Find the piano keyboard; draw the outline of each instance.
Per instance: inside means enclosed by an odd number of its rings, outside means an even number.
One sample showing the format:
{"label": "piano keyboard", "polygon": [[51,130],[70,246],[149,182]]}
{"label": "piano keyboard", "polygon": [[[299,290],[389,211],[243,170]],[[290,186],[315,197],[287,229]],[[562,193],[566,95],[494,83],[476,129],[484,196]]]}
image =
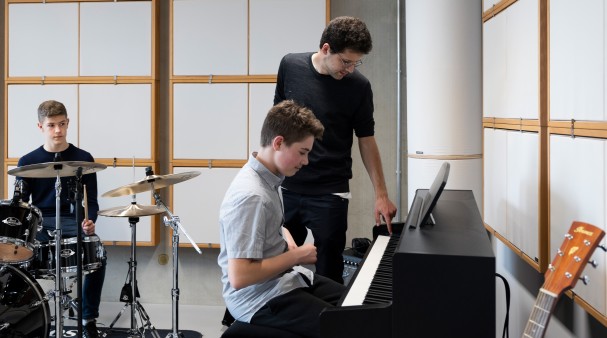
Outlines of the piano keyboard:
{"label": "piano keyboard", "polygon": [[341,306],[350,306],[368,304],[386,303],[392,301],[392,257],[398,242],[399,237],[395,235],[390,236],[379,235],[373,243],[370,250],[362,264],[349,289],[347,294],[343,300]]}

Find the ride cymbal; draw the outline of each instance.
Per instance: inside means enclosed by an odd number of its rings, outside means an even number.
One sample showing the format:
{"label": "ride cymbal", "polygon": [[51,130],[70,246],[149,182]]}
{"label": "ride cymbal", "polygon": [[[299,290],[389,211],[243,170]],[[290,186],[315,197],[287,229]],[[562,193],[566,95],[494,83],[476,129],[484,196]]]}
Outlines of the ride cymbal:
{"label": "ride cymbal", "polygon": [[134,194],[162,188],[188,180],[200,175],[200,171],[191,171],[177,174],[159,175],[151,175],[137,182],[114,189],[102,194],[102,197],[117,197],[127,195],[134,195]]}
{"label": "ride cymbal", "polygon": [[8,174],[21,177],[32,178],[46,178],[76,176],[78,169],[82,167],[82,175],[93,173],[104,169],[108,166],[99,163],[82,161],[67,161],[63,162],[50,162],[27,165],[15,168],[7,171]]}

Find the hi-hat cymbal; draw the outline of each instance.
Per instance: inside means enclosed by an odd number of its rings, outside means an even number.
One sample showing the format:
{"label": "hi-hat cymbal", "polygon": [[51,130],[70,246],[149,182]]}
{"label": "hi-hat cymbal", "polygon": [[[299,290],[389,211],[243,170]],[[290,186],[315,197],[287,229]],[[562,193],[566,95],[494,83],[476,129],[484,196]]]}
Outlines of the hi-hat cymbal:
{"label": "hi-hat cymbal", "polygon": [[164,209],[158,206],[154,205],[141,205],[134,203],[127,206],[121,206],[102,210],[98,211],[98,215],[112,217],[132,217],[147,216],[161,213],[165,211]]}
{"label": "hi-hat cymbal", "polygon": [[102,197],[117,197],[125,195],[132,195],[143,192],[162,188],[188,180],[200,175],[200,171],[191,171],[177,174],[159,175],[151,175],[137,182],[120,187],[109,191],[103,194]]}
{"label": "hi-hat cymbal", "polygon": [[82,175],[96,172],[104,169],[108,166],[99,163],[82,161],[67,161],[63,162],[50,162],[27,165],[15,168],[7,171],[8,174],[21,177],[34,178],[51,178],[59,176],[59,177],[76,176],[78,168],[82,168]]}

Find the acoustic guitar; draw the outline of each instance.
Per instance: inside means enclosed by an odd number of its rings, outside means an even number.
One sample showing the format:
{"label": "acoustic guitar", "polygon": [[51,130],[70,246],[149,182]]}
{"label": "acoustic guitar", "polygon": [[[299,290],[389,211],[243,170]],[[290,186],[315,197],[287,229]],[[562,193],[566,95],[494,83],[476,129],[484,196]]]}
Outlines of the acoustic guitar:
{"label": "acoustic guitar", "polygon": [[[554,259],[548,268],[545,274],[545,281],[540,290],[529,319],[523,333],[523,338],[543,338],[552,312],[561,294],[567,290],[574,287],[589,259],[592,254],[605,234],[604,231],[592,225],[586,223],[574,221]],[[584,278],[582,278],[585,284],[588,281]]]}

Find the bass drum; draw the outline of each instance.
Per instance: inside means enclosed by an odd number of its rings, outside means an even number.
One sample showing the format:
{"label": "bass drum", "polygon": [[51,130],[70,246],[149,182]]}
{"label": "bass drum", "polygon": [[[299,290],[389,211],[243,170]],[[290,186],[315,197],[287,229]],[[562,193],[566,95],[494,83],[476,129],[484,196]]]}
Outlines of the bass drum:
{"label": "bass drum", "polygon": [[49,304],[44,298],[44,294],[42,289],[38,283],[27,273],[20,269],[10,265],[2,265],[0,268],[0,337],[7,338],[48,338],[50,330],[50,315]]}

